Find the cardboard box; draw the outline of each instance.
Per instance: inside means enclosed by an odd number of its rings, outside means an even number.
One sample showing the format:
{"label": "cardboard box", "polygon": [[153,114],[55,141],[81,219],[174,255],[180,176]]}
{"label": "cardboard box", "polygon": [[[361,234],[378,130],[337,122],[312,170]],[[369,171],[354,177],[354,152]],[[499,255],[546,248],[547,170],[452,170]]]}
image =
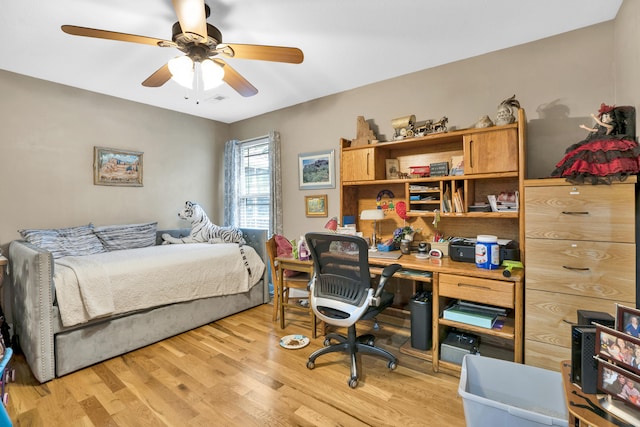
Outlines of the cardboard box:
{"label": "cardboard box", "polygon": [[430,243],[431,247],[431,249],[437,249],[441,251],[444,257],[445,256],[449,256],[449,242],[447,241],[445,242],[432,242]]}

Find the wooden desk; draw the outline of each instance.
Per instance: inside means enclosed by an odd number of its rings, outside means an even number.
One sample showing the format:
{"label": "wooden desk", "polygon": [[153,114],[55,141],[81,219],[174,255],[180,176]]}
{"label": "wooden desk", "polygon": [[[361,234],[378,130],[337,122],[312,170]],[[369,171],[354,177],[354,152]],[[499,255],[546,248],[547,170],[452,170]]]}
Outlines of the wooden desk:
{"label": "wooden desk", "polygon": [[[441,366],[450,373],[459,374],[460,366],[455,364],[440,360],[440,341],[442,337],[441,328],[454,327],[474,333],[490,335],[513,343],[513,362],[523,363],[523,269],[514,269],[510,278],[503,277],[502,268],[495,270],[480,269],[473,263],[456,262],[447,257],[439,259],[418,259],[414,253],[396,259],[369,257],[370,273],[379,275],[384,267],[396,263],[401,264],[404,271],[396,272],[395,277],[427,283],[431,283],[433,296],[432,323],[432,349],[424,351],[408,348],[400,348],[401,352],[430,361],[434,371],[438,372]],[[512,311],[502,329],[486,329],[439,318],[447,300],[462,299],[485,304],[504,306]],[[280,272],[278,277],[282,277],[281,271],[285,269],[313,273],[313,263],[309,261],[301,261],[289,258],[278,258]],[[431,273],[423,275],[411,273],[421,271]],[[486,354],[495,357],[499,354]],[[441,286],[440,278],[444,279]]]}
{"label": "wooden desk", "polygon": [[[462,330],[474,333],[488,335],[492,338],[496,337],[513,343],[513,362],[523,363],[523,327],[524,323],[523,308],[524,301],[523,282],[523,269],[514,269],[510,278],[502,276],[503,269],[489,270],[476,267],[475,263],[457,262],[448,257],[437,259],[418,259],[415,254],[403,255],[398,260],[370,257],[369,264],[373,266],[384,266],[398,262],[405,269],[432,272],[431,278],[433,299],[432,318],[432,347],[430,351],[423,351],[410,348],[401,348],[402,352],[431,361],[434,371],[438,372],[441,367],[453,374],[459,374],[461,366],[440,359],[440,341],[443,337],[443,327],[455,327]],[[502,329],[488,329],[443,319],[439,317],[447,302],[456,299],[504,307],[512,310]],[[485,354],[492,357],[504,357],[499,349]],[[418,280],[414,277],[408,278]]]}
{"label": "wooden desk", "polygon": [[580,406],[589,406],[589,404],[582,396],[589,398],[591,402],[599,407],[598,396],[594,394],[587,394],[582,392],[581,388],[573,384],[571,380],[571,362],[567,360],[561,362],[561,371],[569,417],[569,426],[615,427],[617,427],[615,424],[598,415],[591,410]]}

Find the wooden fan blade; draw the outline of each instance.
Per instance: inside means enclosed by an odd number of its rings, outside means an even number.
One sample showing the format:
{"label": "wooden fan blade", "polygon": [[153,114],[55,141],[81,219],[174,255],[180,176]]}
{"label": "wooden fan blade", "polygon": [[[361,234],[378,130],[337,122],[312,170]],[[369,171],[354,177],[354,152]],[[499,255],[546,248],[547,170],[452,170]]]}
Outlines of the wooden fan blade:
{"label": "wooden fan blade", "polygon": [[112,40],[160,46],[164,47],[167,46],[176,46],[173,42],[166,40],[143,36],[90,28],[68,25],[63,25],[61,28],[64,32],[71,35],[89,37]]}
{"label": "wooden fan blade", "polygon": [[[262,45],[236,44],[226,44],[218,45],[218,49],[221,53],[234,58],[258,60],[280,62],[298,64],[303,62],[304,57],[303,53],[300,49],[291,47],[270,46]],[[232,55],[225,51],[225,47],[230,47],[233,51]]]}
{"label": "wooden fan blade", "polygon": [[194,33],[206,39],[207,35],[205,8],[204,0],[172,0],[174,8],[180,24],[183,33]]}
{"label": "wooden fan blade", "polygon": [[147,78],[142,84],[143,86],[148,87],[160,87],[170,79],[171,79],[172,75],[169,69],[168,64],[165,64]]}
{"label": "wooden fan blade", "polygon": [[244,97],[249,97],[254,95],[258,93],[258,90],[235,70],[225,62],[218,59],[214,59],[214,63],[215,62],[222,67],[224,71],[224,75],[223,80],[228,84],[241,95]]}

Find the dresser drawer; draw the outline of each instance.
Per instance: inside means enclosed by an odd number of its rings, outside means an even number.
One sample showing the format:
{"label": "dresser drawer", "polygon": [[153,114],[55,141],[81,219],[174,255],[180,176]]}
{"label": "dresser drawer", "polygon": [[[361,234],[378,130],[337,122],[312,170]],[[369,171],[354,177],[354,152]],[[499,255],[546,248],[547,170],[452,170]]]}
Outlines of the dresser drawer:
{"label": "dresser drawer", "polygon": [[567,347],[562,347],[534,341],[530,340],[525,340],[524,347],[525,354],[524,359],[525,364],[551,370],[556,371],[560,371],[560,365],[562,361],[571,360],[571,349]]}
{"label": "dresser drawer", "polygon": [[633,243],[635,239],[635,184],[615,184],[613,185],[586,185],[578,186],[566,185],[543,187],[526,187],[524,199],[526,208],[525,223],[525,233],[528,238],[564,239],[575,240],[594,240]]}
{"label": "dresser drawer", "polygon": [[[598,299],[575,295],[571,295],[526,289],[525,317],[525,339],[567,348],[571,347],[571,325],[577,323],[577,310],[586,310],[604,312],[608,313],[615,317],[616,306],[614,301]],[[635,296],[630,300],[615,301],[625,305],[635,307]]]}
{"label": "dresser drawer", "polygon": [[515,287],[513,282],[485,279],[449,274],[440,274],[438,283],[440,296],[448,297],[508,308],[514,308],[514,297]]}
{"label": "dresser drawer", "polygon": [[583,296],[602,298],[609,300],[635,300],[636,249],[635,244],[580,241],[535,239],[527,238],[525,244],[526,286],[527,290],[534,289],[545,290],[562,293],[579,294]]}

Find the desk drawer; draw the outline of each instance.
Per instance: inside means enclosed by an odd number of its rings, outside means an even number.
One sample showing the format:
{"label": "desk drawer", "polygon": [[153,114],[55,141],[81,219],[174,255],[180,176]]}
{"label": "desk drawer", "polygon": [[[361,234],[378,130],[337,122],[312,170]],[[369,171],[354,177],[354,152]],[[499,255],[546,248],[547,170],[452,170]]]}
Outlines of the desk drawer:
{"label": "desk drawer", "polygon": [[631,184],[573,186],[569,185],[540,187],[526,187],[524,201],[526,207],[525,226],[526,237],[535,238],[608,241],[633,243],[635,238],[635,185]]}
{"label": "desk drawer", "polygon": [[440,296],[454,298],[491,305],[509,308],[514,308],[514,296],[515,288],[513,282],[485,279],[449,274],[440,274],[438,283]]}

